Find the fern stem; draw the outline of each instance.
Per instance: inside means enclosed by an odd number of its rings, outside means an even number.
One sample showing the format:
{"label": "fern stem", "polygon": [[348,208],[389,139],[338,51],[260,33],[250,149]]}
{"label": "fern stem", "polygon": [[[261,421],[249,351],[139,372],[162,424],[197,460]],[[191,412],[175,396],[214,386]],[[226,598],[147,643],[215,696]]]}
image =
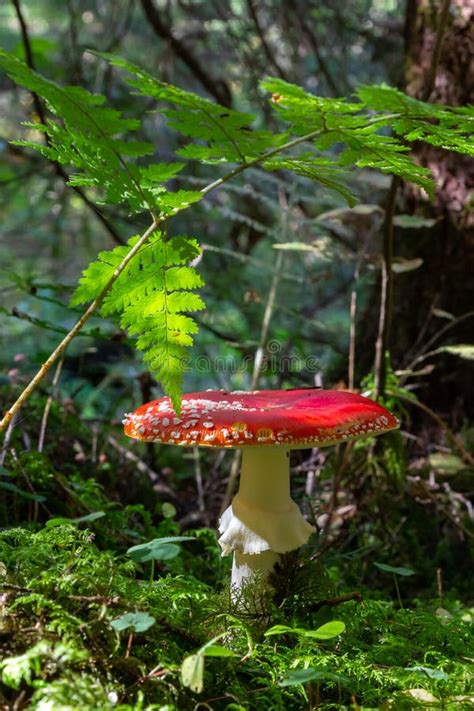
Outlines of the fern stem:
{"label": "fern stem", "polygon": [[201,192],[204,196],[215,189],[227,182],[247,169],[263,163],[270,158],[279,153],[289,149],[302,143],[311,140],[321,134],[323,130],[319,129],[294,139],[263,154],[255,158],[248,162],[241,164],[225,175],[211,183],[201,190]]}

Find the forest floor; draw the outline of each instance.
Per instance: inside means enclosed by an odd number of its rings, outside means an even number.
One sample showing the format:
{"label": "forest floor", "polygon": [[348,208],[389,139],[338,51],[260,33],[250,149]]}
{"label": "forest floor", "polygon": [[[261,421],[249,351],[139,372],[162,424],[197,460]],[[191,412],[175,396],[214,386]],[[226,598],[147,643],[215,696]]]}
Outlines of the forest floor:
{"label": "forest floor", "polygon": [[[91,435],[77,417],[54,405],[49,426],[46,454],[26,449],[18,427],[10,443],[0,475],[2,492],[0,546],[0,707],[6,711],[28,708],[44,711],[239,709],[469,709],[473,708],[474,610],[469,605],[468,583],[462,586],[463,570],[446,590],[434,559],[421,561],[424,548],[409,539],[416,535],[415,524],[407,529],[404,545],[411,550],[413,569],[375,562],[369,547],[340,553],[330,547],[320,555],[312,540],[297,558],[289,556],[272,580],[276,597],[256,608],[250,601],[263,592],[257,585],[236,607],[229,599],[230,560],[221,558],[214,528],[182,528],[175,505],[155,492],[147,476],[119,456],[97,457],[95,463],[83,455]],[[76,461],[68,459],[61,448],[75,441]],[[45,401],[38,397],[31,405],[41,411]]]}

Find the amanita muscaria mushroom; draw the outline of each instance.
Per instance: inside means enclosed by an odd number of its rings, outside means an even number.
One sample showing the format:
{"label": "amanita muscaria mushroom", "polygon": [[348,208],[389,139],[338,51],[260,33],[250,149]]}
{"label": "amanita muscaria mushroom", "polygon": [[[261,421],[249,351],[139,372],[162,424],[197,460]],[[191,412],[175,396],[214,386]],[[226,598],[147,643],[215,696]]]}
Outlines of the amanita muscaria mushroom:
{"label": "amanita muscaria mushroom", "polygon": [[232,587],[235,592],[258,572],[265,578],[281,555],[296,549],[306,543],[313,530],[290,496],[290,479],[289,454],[292,449],[326,446],[364,437],[382,434],[398,427],[398,420],[378,403],[354,393],[310,388],[279,391],[232,392],[210,391],[192,393],[183,396],[181,414],[177,416],[168,397],[145,404],[124,418],[125,432],[130,437],[145,441],[166,444],[220,448],[239,448],[243,451],[239,491],[221,518],[219,528],[221,536],[219,540],[224,555],[233,553]]}

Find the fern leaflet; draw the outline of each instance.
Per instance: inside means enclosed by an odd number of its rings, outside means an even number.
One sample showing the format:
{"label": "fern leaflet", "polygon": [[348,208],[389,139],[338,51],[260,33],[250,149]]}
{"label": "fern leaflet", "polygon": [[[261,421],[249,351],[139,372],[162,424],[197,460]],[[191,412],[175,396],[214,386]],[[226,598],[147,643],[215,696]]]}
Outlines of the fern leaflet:
{"label": "fern leaflet", "polygon": [[[198,330],[197,324],[187,313],[204,309],[202,298],[192,291],[203,285],[202,280],[194,268],[188,264],[200,254],[198,243],[193,239],[181,236],[166,241],[163,234],[154,234],[120,275],[103,301],[101,311],[104,316],[118,316],[120,326],[136,339],[137,347],[144,352],[144,360],[151,371],[163,385],[166,392],[171,398],[176,411],[179,412],[183,376],[188,364],[187,350],[193,343],[193,336]],[[111,278],[117,266],[139,238],[134,236],[126,246],[120,246],[111,251],[100,253],[98,259],[85,270],[71,301],[71,305],[78,305],[97,297]]]}

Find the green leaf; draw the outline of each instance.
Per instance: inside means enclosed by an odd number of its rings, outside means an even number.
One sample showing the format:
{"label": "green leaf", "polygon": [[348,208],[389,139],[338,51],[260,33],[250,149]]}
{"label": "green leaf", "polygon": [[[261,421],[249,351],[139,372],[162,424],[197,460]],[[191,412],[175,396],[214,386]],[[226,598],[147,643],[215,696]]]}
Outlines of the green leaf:
{"label": "green leaf", "polygon": [[341,166],[335,162],[309,153],[305,153],[300,156],[289,158],[281,156],[277,156],[267,160],[263,163],[263,167],[267,170],[277,170],[286,169],[311,180],[320,183],[329,189],[333,190],[341,195],[345,199],[349,206],[355,205],[356,201],[356,197],[340,179],[342,172]]}
{"label": "green leaf", "polygon": [[239,656],[236,653],[229,649],[220,645],[213,644],[204,648],[202,652],[203,656],[216,657],[235,657]]}
{"label": "green leaf", "polygon": [[[202,286],[203,280],[190,263],[200,254],[199,244],[193,239],[179,235],[168,240],[162,234],[153,234],[116,280],[103,302],[101,311],[103,315],[118,315],[121,328],[136,338],[136,346],[144,352],[144,360],[172,400],[175,410],[179,412],[182,381],[188,365],[187,349],[193,344],[193,336],[199,330],[196,323],[187,313],[204,309],[204,302],[193,290]],[[97,260],[87,267],[71,300],[71,305],[77,305],[97,298],[114,276],[115,270],[139,238],[134,236],[126,246],[120,246],[110,251],[100,253]]]}
{"label": "green leaf", "polygon": [[203,689],[204,659],[203,654],[194,654],[185,658],[182,663],[181,670],[181,679],[184,686],[191,689],[194,693],[200,693]]}
{"label": "green leaf", "polygon": [[404,576],[410,576],[415,574],[414,570],[403,567],[394,567],[386,564],[374,562],[374,565],[379,569],[385,572],[393,573],[394,574]]}
{"label": "green leaf", "polygon": [[454,321],[456,318],[453,314],[442,309],[436,308],[432,308],[432,314],[437,317],[446,319],[452,321]]}
{"label": "green leaf", "polygon": [[71,519],[63,517],[55,517],[48,520],[45,524],[46,528],[51,528],[57,526],[69,524],[76,524],[92,522],[106,516],[106,514],[103,510],[85,515],[81,517]]}
{"label": "green leaf", "polygon": [[169,560],[178,556],[180,552],[180,548],[177,543],[193,540],[195,540],[195,537],[178,536],[174,537],[167,537],[154,539],[146,543],[133,546],[127,550],[127,554],[135,560],[139,562],[144,562],[152,560]]}
{"label": "green leaf", "polygon": [[177,512],[175,506],[169,502],[164,502],[161,507],[161,512],[164,518],[167,519],[173,519]]}
{"label": "green leaf", "polygon": [[331,639],[343,633],[345,629],[345,625],[343,621],[334,620],[323,625],[318,628],[314,631],[306,631],[304,636],[321,640]]}
{"label": "green leaf", "polygon": [[410,259],[406,259],[399,257],[394,257],[392,264],[392,271],[397,274],[399,274],[413,271],[419,268],[423,265],[423,259],[419,258]]}
{"label": "green leaf", "polygon": [[14,484],[10,482],[6,481],[0,481],[0,488],[13,494],[15,494],[28,501],[42,502],[46,501],[46,497],[42,495],[37,494],[25,491]]}
{"label": "green leaf", "polygon": [[309,667],[304,669],[295,669],[288,671],[279,683],[279,686],[285,687],[308,683],[311,681],[323,681],[328,680],[343,685],[347,685],[351,682],[346,676],[331,672],[325,669],[318,669]]}
{"label": "green leaf", "polygon": [[314,630],[308,630],[300,628],[294,628],[284,625],[277,625],[272,627],[265,631],[264,636],[271,636],[279,634],[295,634],[299,636],[321,640],[332,639],[345,631],[345,624],[341,621],[336,620],[327,623]]}
{"label": "green leaf", "polygon": [[295,242],[280,243],[276,243],[272,245],[273,249],[276,249],[288,251],[305,251],[314,252],[318,249],[313,245],[303,242],[299,242],[295,241]]}
{"label": "green leaf", "polygon": [[430,678],[436,681],[448,681],[450,676],[441,670],[435,669],[429,667],[423,666],[415,666],[413,667],[405,667],[406,671],[411,671],[420,672],[424,674]]}
{"label": "green leaf", "polygon": [[466,465],[461,458],[453,454],[449,453],[438,452],[430,455],[429,454],[428,461],[431,467],[446,475],[453,475],[467,468]]}
{"label": "green leaf", "polygon": [[303,630],[296,629],[285,625],[275,625],[265,631],[264,636],[271,636],[281,634],[286,634],[299,633]]}
{"label": "green leaf", "polygon": [[136,612],[134,613],[127,613],[111,621],[111,626],[119,632],[127,629],[131,629],[137,633],[143,632],[147,630],[157,622],[154,617],[145,612]]}
{"label": "green leaf", "polygon": [[455,344],[457,345],[444,346],[436,349],[435,353],[441,353],[445,352],[468,360],[474,360],[474,345],[470,344]]}
{"label": "green leaf", "polygon": [[426,218],[414,215],[398,214],[393,219],[393,224],[398,227],[414,229],[425,228],[430,228],[436,224],[436,219]]}

